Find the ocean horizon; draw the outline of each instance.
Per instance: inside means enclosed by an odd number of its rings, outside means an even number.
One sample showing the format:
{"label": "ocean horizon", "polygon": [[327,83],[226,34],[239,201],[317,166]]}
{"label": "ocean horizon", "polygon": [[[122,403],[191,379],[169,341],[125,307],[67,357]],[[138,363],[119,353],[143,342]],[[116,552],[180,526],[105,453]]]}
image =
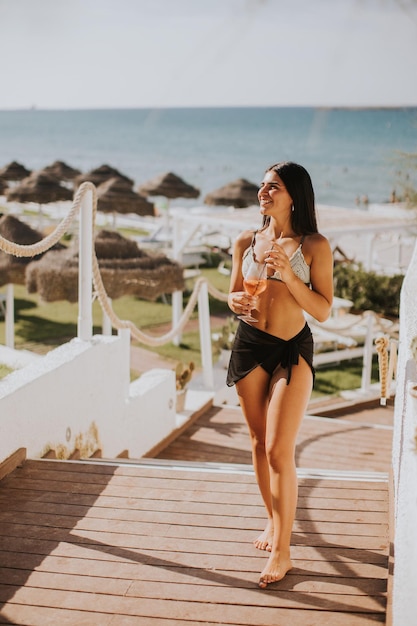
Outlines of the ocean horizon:
{"label": "ocean horizon", "polygon": [[207,193],[237,178],[246,178],[257,185],[269,165],[282,160],[296,161],[306,167],[312,178],[318,204],[350,208],[361,205],[365,196],[372,203],[387,203],[394,189],[401,197],[401,185],[408,178],[415,182],[416,171],[407,171],[402,155],[417,153],[417,107],[227,107],[91,109],[71,109],[63,110],[35,109],[0,110],[0,168],[13,160],[19,161],[29,169],[40,169],[59,159],[84,172],[107,163],[133,179],[136,186],[164,172],[172,171],[202,191],[199,199],[193,200],[178,199],[172,203],[178,206],[201,206]]}

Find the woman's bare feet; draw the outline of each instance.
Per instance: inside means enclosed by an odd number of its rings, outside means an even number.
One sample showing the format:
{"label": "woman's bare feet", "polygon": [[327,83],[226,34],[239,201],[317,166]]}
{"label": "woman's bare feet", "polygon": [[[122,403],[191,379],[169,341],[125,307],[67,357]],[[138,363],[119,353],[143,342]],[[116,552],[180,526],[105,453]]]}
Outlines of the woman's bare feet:
{"label": "woman's bare feet", "polygon": [[265,550],[270,552],[272,548],[273,534],[273,524],[272,520],[269,520],[265,529],[259,536],[258,538],[253,541],[255,547],[260,550]]}
{"label": "woman's bare feet", "polygon": [[284,578],[286,574],[292,567],[292,563],[289,556],[284,558],[278,553],[274,554],[271,554],[265,567],[261,574],[259,582],[259,588],[266,588],[268,584],[270,584],[279,581]]}

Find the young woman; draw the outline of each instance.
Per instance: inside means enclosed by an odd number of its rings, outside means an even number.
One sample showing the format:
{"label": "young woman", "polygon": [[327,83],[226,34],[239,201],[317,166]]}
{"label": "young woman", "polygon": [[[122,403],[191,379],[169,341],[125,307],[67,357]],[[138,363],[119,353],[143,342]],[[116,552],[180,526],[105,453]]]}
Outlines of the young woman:
{"label": "young woman", "polygon": [[[271,552],[259,581],[260,588],[282,579],[291,568],[290,547],[291,533],[296,510],[298,490],[295,461],[295,447],[297,434],[310,397],[314,376],[313,361],[313,338],[305,319],[304,311],[320,321],[326,320],[330,313],[333,297],[333,260],[331,248],[326,238],[318,233],[313,188],[309,174],[302,166],[291,162],[282,162],[267,168],[258,195],[263,222],[260,230],[242,232],[235,242],[228,304],[231,310],[239,316],[251,313],[258,320],[251,322],[241,321],[237,331],[227,376],[227,385],[236,385],[241,406],[249,428],[255,474],[268,517],[266,528],[254,542],[256,548]],[[245,292],[243,279],[251,259],[266,264],[268,277],[265,290],[258,296],[252,296]]]}

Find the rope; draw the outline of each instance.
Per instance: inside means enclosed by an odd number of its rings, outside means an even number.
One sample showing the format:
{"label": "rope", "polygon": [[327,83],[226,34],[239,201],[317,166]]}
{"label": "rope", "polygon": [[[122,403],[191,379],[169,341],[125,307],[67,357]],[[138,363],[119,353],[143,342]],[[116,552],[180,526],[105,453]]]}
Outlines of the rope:
{"label": "rope", "polygon": [[379,336],[375,341],[375,343],[378,355],[379,371],[380,383],[381,387],[380,398],[380,403],[382,406],[386,406],[386,401],[389,396],[389,392],[387,395],[388,364],[388,353],[387,348],[389,344],[389,339],[385,336]]}
{"label": "rope", "polygon": [[[95,289],[94,297],[97,297],[101,307],[110,320],[115,329],[129,328],[132,336],[141,343],[151,346],[160,346],[170,341],[183,330],[191,315],[197,303],[201,288],[206,282],[209,293],[217,299],[227,302],[228,294],[218,290],[203,277],[199,277],[195,282],[191,296],[176,326],[167,333],[157,337],[145,333],[128,320],[121,320],[113,310],[110,299],[105,290],[96,255],[93,241],[92,250],[92,262],[93,282]],[[19,257],[32,257],[45,252],[58,242],[66,232],[69,226],[80,209],[83,198],[88,191],[92,191],[93,199],[93,226],[96,222],[97,202],[96,186],[90,182],[84,182],[79,187],[74,197],[73,204],[68,214],[52,233],[38,242],[28,245],[17,244],[4,238],[0,234],[0,249],[9,254]]]}
{"label": "rope", "polygon": [[84,182],[78,189],[74,197],[73,204],[68,214],[56,228],[53,232],[41,240],[33,244],[24,245],[13,242],[6,239],[0,235],[0,249],[9,254],[19,257],[30,257],[38,255],[45,252],[58,242],[66,232],[69,226],[80,208],[83,197],[88,190],[92,190],[93,194],[93,223],[95,223],[95,216],[97,203],[95,186],[89,182]]}
{"label": "rope", "polygon": [[207,286],[209,294],[213,296],[216,299],[225,302],[229,301],[228,300],[228,293],[225,293],[219,290],[212,285],[207,281]]}

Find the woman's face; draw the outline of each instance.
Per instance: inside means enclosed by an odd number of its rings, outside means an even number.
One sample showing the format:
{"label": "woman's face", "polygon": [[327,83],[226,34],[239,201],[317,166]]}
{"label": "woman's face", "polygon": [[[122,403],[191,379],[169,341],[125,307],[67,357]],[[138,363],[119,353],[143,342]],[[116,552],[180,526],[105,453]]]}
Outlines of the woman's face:
{"label": "woman's face", "polygon": [[273,217],[286,217],[291,210],[292,204],[292,199],[281,179],[275,171],[272,170],[265,173],[264,177],[258,192],[258,198],[262,215],[265,215]]}

